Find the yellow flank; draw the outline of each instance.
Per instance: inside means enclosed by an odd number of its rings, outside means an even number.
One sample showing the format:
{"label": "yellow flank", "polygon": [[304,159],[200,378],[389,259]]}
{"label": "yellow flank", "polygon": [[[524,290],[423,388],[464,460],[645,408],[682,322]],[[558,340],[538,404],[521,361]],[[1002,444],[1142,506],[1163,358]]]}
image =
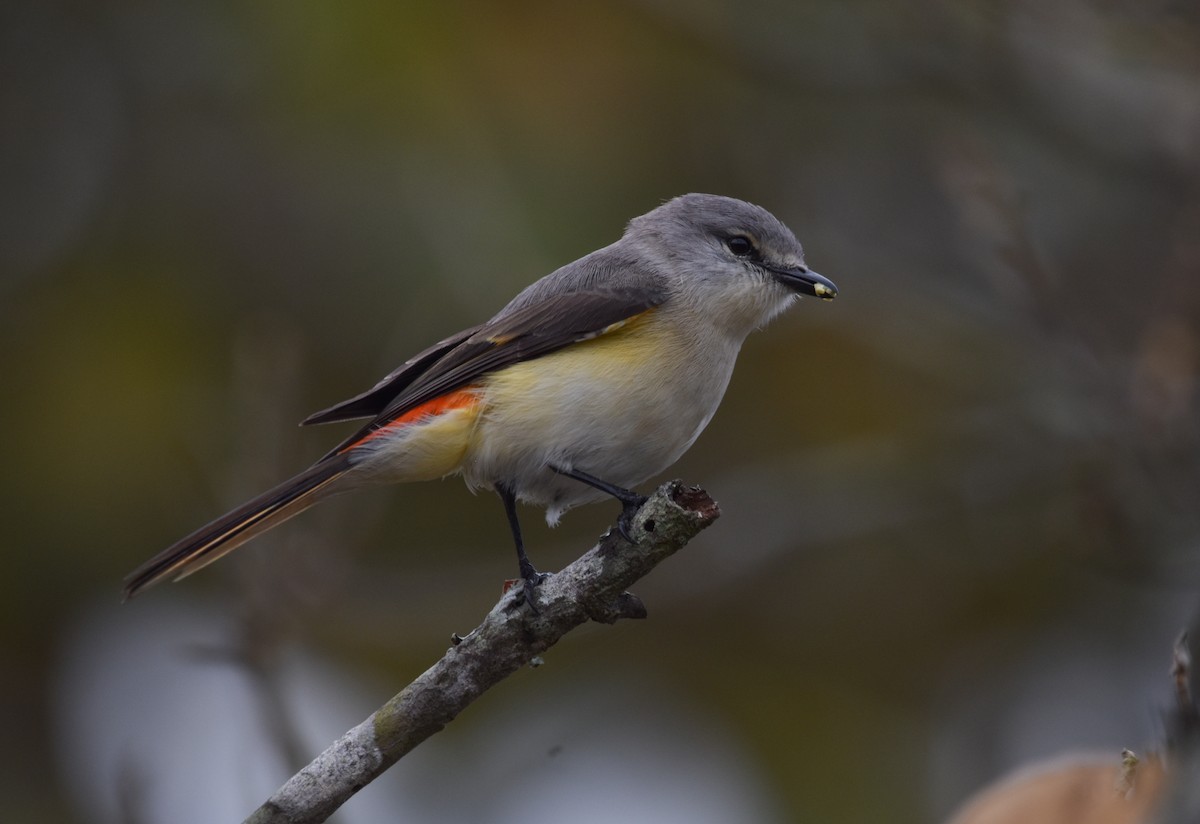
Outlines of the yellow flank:
{"label": "yellow flank", "polygon": [[661,358],[668,337],[660,326],[647,322],[656,310],[650,309],[628,319],[611,324],[595,337],[572,344],[560,350],[530,361],[519,363],[487,376],[485,383],[488,389],[486,396],[490,402],[500,393],[506,404],[514,400],[535,404],[539,398],[553,397],[556,393],[531,392],[540,384],[556,384],[569,391],[571,385],[583,381],[598,387],[613,388],[612,384],[633,379]]}
{"label": "yellow flank", "polygon": [[441,478],[459,469],[475,428],[479,413],[479,403],[446,412],[412,427],[412,436],[403,439],[407,480],[421,481]]}
{"label": "yellow flank", "polygon": [[580,345],[588,347],[587,355],[603,354],[605,360],[611,359],[616,369],[636,371],[653,365],[656,360],[655,353],[666,354],[678,343],[677,336],[668,328],[651,322],[658,310],[651,308],[630,318],[608,325],[598,338]]}
{"label": "yellow flank", "polygon": [[[579,461],[605,454],[611,467],[614,453],[627,450],[628,443],[650,438],[649,449],[677,453],[693,436],[709,413],[691,400],[693,370],[669,368],[685,360],[686,348],[681,336],[670,324],[649,323],[656,310],[647,310],[599,337],[579,342],[534,360],[519,363],[486,376],[481,382],[483,407],[464,468],[469,483],[487,482],[490,473],[497,470],[534,472],[547,461],[559,459],[554,448],[572,444],[572,455]],[[679,448],[661,442],[663,433],[679,434]]]}
{"label": "yellow flank", "polygon": [[357,449],[375,454],[355,467],[356,474],[365,482],[405,482],[435,480],[456,472],[460,469],[477,424],[481,407],[479,401],[455,408],[397,427],[383,436],[365,441]]}

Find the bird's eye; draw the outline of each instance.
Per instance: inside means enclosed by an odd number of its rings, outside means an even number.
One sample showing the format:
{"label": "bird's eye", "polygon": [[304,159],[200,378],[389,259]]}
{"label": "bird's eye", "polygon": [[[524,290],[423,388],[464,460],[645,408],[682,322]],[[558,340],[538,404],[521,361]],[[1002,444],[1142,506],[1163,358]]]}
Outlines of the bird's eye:
{"label": "bird's eye", "polygon": [[751,257],[755,251],[753,243],[747,237],[740,235],[736,235],[728,238],[726,241],[727,248],[735,255],[739,257]]}

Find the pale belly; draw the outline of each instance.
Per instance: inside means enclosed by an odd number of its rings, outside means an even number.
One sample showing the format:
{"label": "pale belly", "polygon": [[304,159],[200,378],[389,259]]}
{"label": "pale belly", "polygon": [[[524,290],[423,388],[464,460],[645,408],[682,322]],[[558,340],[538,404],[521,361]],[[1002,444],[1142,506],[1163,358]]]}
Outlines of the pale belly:
{"label": "pale belly", "polygon": [[717,346],[717,351],[697,352],[693,343],[680,337],[630,330],[573,346],[537,360],[511,367],[488,378],[483,388],[481,413],[460,469],[472,487],[492,488],[495,483],[506,483],[522,501],[547,507],[547,519],[553,523],[567,507],[605,498],[604,493],[549,470],[548,465],[581,471],[622,487],[633,488],[672,465],[696,439],[715,412],[727,386],[737,347]]}

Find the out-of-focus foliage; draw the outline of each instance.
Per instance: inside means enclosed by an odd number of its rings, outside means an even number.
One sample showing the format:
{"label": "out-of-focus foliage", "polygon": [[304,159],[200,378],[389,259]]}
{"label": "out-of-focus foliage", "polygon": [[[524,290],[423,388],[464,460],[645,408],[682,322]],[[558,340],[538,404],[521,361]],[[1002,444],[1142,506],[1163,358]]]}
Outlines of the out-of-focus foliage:
{"label": "out-of-focus foliage", "polygon": [[[0,577],[5,817],[28,822],[147,820],[168,783],[203,799],[218,793],[201,767],[259,741],[292,762],[313,754],[327,732],[304,738],[280,701],[313,671],[281,664],[296,649],[366,693],[331,730],[359,719],[475,622],[514,567],[500,504],[452,482],[361,494],[326,505],[183,583],[117,606],[121,575],[173,539],[320,455],[343,431],[294,429],[303,415],[359,391],[427,343],[486,317],[529,281],[617,236],[624,221],[683,191],[715,191],[763,204],[791,226],[842,294],[834,304],[806,302],[748,342],[721,413],[673,474],[704,485],[723,503],[723,520],[640,589],[652,620],[578,635],[471,711],[423,758],[379,783],[408,788],[423,820],[538,821],[540,793],[554,821],[599,770],[648,800],[627,819],[796,821],[934,821],[981,784],[1023,760],[1085,745],[1118,754],[1156,737],[1171,638],[1196,608],[1200,525],[1200,13],[1180,2],[641,2],[605,4],[15,2],[0,12],[0,373],[3,377],[5,576]],[[600,504],[571,514],[553,534],[524,514],[534,563],[553,570],[582,550],[616,513]],[[262,699],[260,712],[233,711],[160,664],[202,639],[196,678],[232,664]],[[209,752],[166,722],[194,712],[247,719],[199,765],[157,753]],[[222,804],[248,812],[285,776],[284,768],[223,791]],[[712,753],[730,787],[699,771],[718,803],[680,789],[700,753]],[[534,753],[514,762],[502,741]]]}

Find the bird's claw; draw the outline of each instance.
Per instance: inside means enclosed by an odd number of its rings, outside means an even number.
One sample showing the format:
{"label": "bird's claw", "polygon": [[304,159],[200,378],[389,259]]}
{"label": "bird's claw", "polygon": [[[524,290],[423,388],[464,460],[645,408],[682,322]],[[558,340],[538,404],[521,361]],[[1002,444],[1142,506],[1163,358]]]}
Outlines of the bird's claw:
{"label": "bird's claw", "polygon": [[622,510],[616,524],[618,533],[629,543],[635,543],[631,530],[634,524],[634,519],[647,500],[647,496],[637,495],[622,501]]}
{"label": "bird's claw", "polygon": [[540,611],[537,606],[535,595],[535,591],[538,586],[549,577],[549,573],[542,573],[537,571],[531,566],[522,570],[522,598],[529,607],[531,612],[535,615],[539,615]]}

